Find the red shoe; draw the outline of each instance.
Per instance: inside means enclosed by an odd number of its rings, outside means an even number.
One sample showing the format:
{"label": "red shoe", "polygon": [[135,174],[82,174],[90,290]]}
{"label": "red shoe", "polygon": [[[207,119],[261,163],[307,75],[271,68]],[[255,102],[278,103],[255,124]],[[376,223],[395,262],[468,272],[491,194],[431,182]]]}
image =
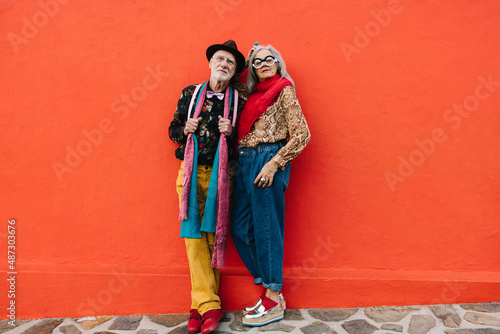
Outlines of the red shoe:
{"label": "red shoe", "polygon": [[202,322],[202,318],[197,309],[191,309],[190,311],[190,315],[188,320],[188,324],[187,328],[189,333],[192,334],[199,333],[201,330]]}
{"label": "red shoe", "polygon": [[215,310],[210,310],[203,314],[202,321],[202,326],[201,328],[202,334],[205,334],[210,333],[216,329],[219,323],[223,316],[223,311],[220,309],[213,309]]}

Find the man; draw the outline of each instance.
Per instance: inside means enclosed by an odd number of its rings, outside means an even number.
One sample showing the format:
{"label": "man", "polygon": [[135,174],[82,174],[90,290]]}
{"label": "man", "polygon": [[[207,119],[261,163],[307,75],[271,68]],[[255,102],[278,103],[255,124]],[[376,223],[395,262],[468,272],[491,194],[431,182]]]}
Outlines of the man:
{"label": "man", "polygon": [[228,161],[235,160],[235,149],[237,135],[235,127],[237,120],[246,100],[243,94],[235,89],[237,76],[245,67],[245,58],[238,50],[236,44],[232,39],[222,44],[215,44],[207,48],[206,54],[211,72],[210,78],[205,84],[188,86],[182,92],[172,121],[169,128],[169,137],[180,145],[175,152],[175,156],[182,161],[177,181],[177,190],[180,201],[181,237],[185,238],[186,250],[190,269],[191,283],[191,309],[188,324],[188,333],[209,333],[216,329],[223,315],[220,299],[218,295],[219,283],[219,269],[224,266],[225,245],[229,215],[229,201],[230,185]]}

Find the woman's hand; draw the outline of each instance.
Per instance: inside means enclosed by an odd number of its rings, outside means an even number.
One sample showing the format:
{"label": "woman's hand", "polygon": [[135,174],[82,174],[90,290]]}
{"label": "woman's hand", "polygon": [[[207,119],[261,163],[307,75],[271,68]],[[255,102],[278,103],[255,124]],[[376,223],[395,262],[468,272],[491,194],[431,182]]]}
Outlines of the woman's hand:
{"label": "woman's hand", "polygon": [[252,48],[249,51],[248,55],[247,55],[245,63],[245,67],[248,67],[250,65],[249,62],[252,55],[256,49],[259,45],[255,45],[255,43]]}
{"label": "woman's hand", "polygon": [[222,118],[219,114],[218,119],[219,117],[219,121],[218,125],[220,133],[226,135],[226,136],[230,136],[232,132],[232,125],[230,120],[225,118]]}
{"label": "woman's hand", "polygon": [[184,135],[186,135],[186,136],[190,133],[194,133],[198,127],[199,123],[202,119],[201,117],[197,118],[198,119],[191,118],[187,120],[184,129]]}
{"label": "woman's hand", "polygon": [[258,186],[260,188],[265,188],[266,186],[271,187],[271,186],[273,182],[274,176],[278,168],[278,166],[276,162],[272,160],[271,160],[265,164],[260,172],[254,181],[254,184]]}

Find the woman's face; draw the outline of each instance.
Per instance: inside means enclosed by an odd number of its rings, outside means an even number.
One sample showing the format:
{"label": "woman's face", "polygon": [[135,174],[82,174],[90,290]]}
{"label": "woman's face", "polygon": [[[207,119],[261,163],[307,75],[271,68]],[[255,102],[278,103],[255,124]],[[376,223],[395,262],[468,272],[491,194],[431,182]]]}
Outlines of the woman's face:
{"label": "woman's face", "polygon": [[276,62],[272,65],[270,66],[266,65],[265,61],[266,57],[270,56],[273,57],[272,52],[271,54],[270,50],[265,49],[261,49],[256,55],[254,61],[258,59],[262,61],[263,62],[262,67],[258,68],[254,68],[256,74],[259,79],[259,81],[265,81],[265,80],[270,78],[277,74],[278,66]]}

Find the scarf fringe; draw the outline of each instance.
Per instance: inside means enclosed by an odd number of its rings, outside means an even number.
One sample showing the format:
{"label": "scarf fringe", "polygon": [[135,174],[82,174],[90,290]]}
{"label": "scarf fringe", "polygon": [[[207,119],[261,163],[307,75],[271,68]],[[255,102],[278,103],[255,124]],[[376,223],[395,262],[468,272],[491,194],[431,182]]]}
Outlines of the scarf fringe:
{"label": "scarf fringe", "polygon": [[[226,252],[224,251],[224,252],[214,253],[212,258],[211,265],[214,268],[221,269],[225,267],[225,258]],[[215,242],[214,245],[214,249],[217,248],[226,250],[227,238],[223,238],[225,239],[220,239]]]}

